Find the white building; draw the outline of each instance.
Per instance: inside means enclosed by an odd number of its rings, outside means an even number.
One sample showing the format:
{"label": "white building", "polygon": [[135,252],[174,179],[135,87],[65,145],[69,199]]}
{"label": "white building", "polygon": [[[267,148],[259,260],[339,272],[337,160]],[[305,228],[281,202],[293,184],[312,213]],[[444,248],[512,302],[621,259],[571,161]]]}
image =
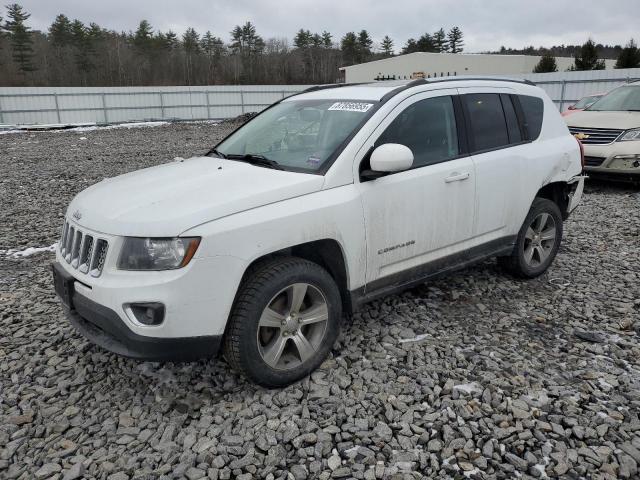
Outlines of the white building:
{"label": "white building", "polygon": [[[541,56],[486,54],[462,54],[417,52],[383,59],[356,65],[340,68],[342,77],[346,83],[370,82],[374,80],[389,79],[431,78],[445,76],[468,75],[501,75],[526,74],[531,73],[540,60]],[[570,57],[556,57],[556,61],[559,71],[564,71],[574,64],[574,59]],[[614,68],[615,60],[605,60],[606,69]]]}

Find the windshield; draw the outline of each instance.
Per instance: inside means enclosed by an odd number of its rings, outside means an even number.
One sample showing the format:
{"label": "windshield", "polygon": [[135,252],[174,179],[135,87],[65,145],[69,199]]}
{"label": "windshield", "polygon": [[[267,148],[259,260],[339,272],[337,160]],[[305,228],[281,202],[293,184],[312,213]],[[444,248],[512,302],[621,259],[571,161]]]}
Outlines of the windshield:
{"label": "windshield", "polygon": [[640,111],[640,86],[635,85],[633,86],[623,86],[616,89],[607,94],[588,108],[587,110],[594,111]]}
{"label": "windshield", "polygon": [[574,106],[575,109],[582,109],[586,108],[594,103],[600,98],[603,97],[600,95],[594,95],[596,96],[591,96],[585,97],[578,101]]}
{"label": "windshield", "polygon": [[327,100],[288,100],[275,105],[264,112],[232,134],[216,147],[216,152],[225,156],[235,157],[258,155],[275,162],[287,170],[315,173],[320,170],[347,137],[362,124],[375,102],[371,101]]}

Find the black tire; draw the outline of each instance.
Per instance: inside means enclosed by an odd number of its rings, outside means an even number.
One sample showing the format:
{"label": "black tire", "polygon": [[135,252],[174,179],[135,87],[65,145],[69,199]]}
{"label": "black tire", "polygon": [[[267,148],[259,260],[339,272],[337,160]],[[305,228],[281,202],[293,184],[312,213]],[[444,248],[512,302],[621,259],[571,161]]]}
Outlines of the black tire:
{"label": "black tire", "polygon": [[[265,263],[249,274],[249,278],[241,285],[226,331],[223,348],[225,358],[231,366],[257,384],[270,388],[283,387],[306,377],[322,363],[329,353],[339,334],[342,312],[341,296],[338,287],[328,272],[318,265],[309,261],[294,257],[279,257]],[[282,327],[280,332],[275,328],[259,326],[264,311],[279,294],[286,295],[290,286],[303,283],[309,285],[316,295],[320,291],[328,313],[322,336],[316,335],[318,344],[312,356],[303,361],[299,353],[299,365],[284,369],[273,368],[263,357],[261,340],[259,329],[264,328],[280,337],[287,334],[282,332],[289,327]],[[291,350],[290,357],[297,352],[297,343],[289,341],[297,334],[287,333],[292,337],[284,340],[285,350]],[[309,295],[305,293],[304,302],[308,303]]]}
{"label": "black tire", "polygon": [[[544,198],[535,198],[530,210],[518,234],[515,246],[511,255],[497,258],[500,266],[513,275],[522,278],[534,278],[544,273],[549,267],[553,261],[556,255],[561,243],[563,232],[563,221],[561,213],[556,203]],[[552,217],[555,224],[555,235],[553,241],[553,245],[548,250],[546,258],[537,264],[532,261],[527,261],[525,251],[530,245],[531,240],[528,239],[527,234],[528,230],[534,222],[541,218],[541,214],[547,214]],[[536,247],[534,255],[540,258]]]}

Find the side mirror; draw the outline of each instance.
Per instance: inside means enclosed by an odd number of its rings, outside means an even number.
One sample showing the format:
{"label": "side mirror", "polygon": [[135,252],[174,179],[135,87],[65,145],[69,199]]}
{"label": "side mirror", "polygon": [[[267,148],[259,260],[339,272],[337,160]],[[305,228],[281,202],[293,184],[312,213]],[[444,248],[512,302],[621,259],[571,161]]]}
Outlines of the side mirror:
{"label": "side mirror", "polygon": [[370,159],[371,170],[378,172],[397,172],[409,169],[412,166],[414,158],[412,151],[406,145],[391,143],[378,146],[372,153]]}

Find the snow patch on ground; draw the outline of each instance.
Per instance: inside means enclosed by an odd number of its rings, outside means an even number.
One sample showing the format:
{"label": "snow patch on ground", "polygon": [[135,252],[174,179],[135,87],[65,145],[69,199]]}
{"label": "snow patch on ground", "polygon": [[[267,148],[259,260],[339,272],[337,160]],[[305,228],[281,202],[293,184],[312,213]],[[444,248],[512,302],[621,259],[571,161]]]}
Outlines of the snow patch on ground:
{"label": "snow patch on ground", "polygon": [[400,338],[399,343],[408,343],[417,342],[429,337],[429,334],[424,333],[426,334],[420,334],[415,337],[406,339],[401,339]]}
{"label": "snow patch on ground", "polygon": [[457,390],[464,393],[471,394],[477,392],[482,392],[483,390],[481,386],[474,382],[472,383],[455,385],[453,388],[454,391]]}
{"label": "snow patch on ground", "polygon": [[45,252],[54,252],[57,246],[57,242],[52,245],[47,247],[29,247],[23,250],[12,249],[6,250],[0,250],[0,255],[6,255],[4,256],[15,258],[28,257],[35,254]]}
{"label": "snow patch on ground", "polygon": [[163,126],[171,124],[170,122],[164,121],[152,121],[148,122],[135,122],[101,126],[97,125],[83,126],[71,128],[70,129],[58,130],[58,132],[85,132],[99,130],[110,130],[124,128],[130,129],[135,128],[147,128]]}

